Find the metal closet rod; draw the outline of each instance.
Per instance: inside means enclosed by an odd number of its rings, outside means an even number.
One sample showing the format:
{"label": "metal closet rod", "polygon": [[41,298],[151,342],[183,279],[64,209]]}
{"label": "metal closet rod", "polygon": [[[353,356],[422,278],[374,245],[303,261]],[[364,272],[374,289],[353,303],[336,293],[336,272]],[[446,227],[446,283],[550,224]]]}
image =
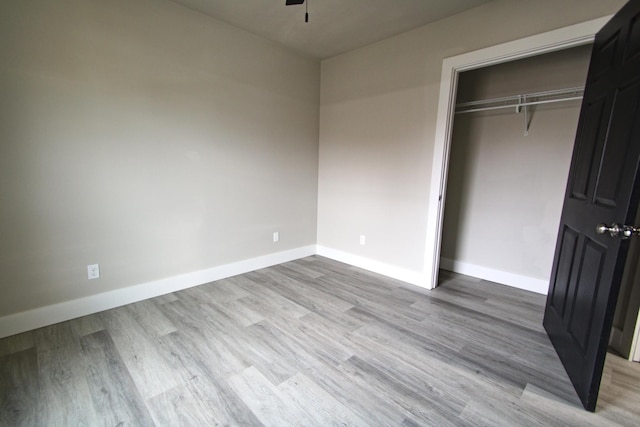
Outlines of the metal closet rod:
{"label": "metal closet rod", "polygon": [[[483,107],[472,108],[456,111],[456,114],[484,111],[516,107],[516,111],[519,112],[519,108],[531,105],[547,104],[552,103],[561,102],[583,99],[584,87],[573,87],[571,88],[559,89],[547,91],[516,95],[505,97],[459,103],[456,105],[456,109],[462,108],[501,103],[501,105],[495,105]],[[531,101],[526,100],[533,98],[549,97],[556,96],[560,98]]]}

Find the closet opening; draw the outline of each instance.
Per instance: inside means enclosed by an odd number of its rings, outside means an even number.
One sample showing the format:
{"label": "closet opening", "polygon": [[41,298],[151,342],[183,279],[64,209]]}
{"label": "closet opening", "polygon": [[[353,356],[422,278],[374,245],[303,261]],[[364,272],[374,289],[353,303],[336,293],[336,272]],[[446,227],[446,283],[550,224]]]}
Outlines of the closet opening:
{"label": "closet opening", "polygon": [[597,19],[474,51],[443,59],[437,115],[429,194],[426,203],[425,253],[423,275],[425,288],[432,289],[437,286],[440,263],[440,247],[441,241],[450,144],[455,112],[458,77],[460,73],[493,65],[500,64],[592,43],[596,34],[611,17],[603,17]]}
{"label": "closet opening", "polygon": [[443,269],[543,294],[547,293],[566,185],[581,105],[581,94],[586,80],[592,45],[588,44],[463,72],[459,76],[450,150],[441,243],[440,265]]}

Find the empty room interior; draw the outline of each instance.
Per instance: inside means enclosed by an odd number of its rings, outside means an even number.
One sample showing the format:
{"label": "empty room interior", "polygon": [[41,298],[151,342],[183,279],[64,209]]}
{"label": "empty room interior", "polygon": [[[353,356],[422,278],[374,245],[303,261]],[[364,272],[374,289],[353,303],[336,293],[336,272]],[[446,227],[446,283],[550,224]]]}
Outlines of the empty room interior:
{"label": "empty room interior", "polygon": [[[599,376],[596,412],[587,411],[543,325],[562,212],[595,34],[628,2],[621,0],[553,0],[323,1],[247,0],[31,0],[0,3],[0,426],[128,425],[405,425],[636,425],[640,416],[640,242],[631,238],[611,315],[609,350]],[[450,91],[445,77],[448,60],[477,58],[455,71]],[[561,47],[526,47],[550,37],[562,38]],[[519,51],[517,59],[501,60],[501,49]]]}

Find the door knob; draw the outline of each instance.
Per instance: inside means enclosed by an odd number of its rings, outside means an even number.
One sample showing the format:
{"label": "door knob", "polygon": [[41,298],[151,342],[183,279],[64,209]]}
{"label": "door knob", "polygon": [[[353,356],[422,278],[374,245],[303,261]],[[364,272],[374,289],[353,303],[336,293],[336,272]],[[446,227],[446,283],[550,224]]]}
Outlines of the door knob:
{"label": "door knob", "polygon": [[640,228],[636,228],[632,226],[626,225],[620,225],[613,222],[610,227],[603,223],[596,225],[596,230],[597,234],[604,234],[608,232],[612,237],[619,237],[625,240],[629,238],[633,235],[640,235]]}

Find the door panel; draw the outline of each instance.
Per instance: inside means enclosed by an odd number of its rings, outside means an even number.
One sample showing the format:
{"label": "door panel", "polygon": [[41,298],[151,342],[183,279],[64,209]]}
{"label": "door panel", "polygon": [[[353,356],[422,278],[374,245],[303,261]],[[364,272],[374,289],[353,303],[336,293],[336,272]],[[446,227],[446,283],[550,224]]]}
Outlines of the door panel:
{"label": "door panel", "polygon": [[635,81],[620,89],[616,96],[612,115],[610,136],[603,156],[601,170],[595,195],[596,201],[615,208],[615,200],[624,199],[620,194],[629,191],[630,182],[624,182],[624,177],[633,172],[638,165],[631,162],[625,157],[621,157],[619,153],[630,153],[634,151],[632,145],[639,146],[640,142],[631,138],[632,127],[628,126],[633,120],[637,113],[640,96],[640,76],[637,76]]}
{"label": "door panel", "polygon": [[575,251],[577,246],[578,232],[565,226],[562,236],[561,258],[554,283],[557,288],[551,295],[554,295],[550,302],[555,310],[559,313],[561,317],[564,317],[569,288],[569,280],[573,266],[572,260],[575,259]]}
{"label": "door panel", "polygon": [[589,143],[582,147],[577,152],[576,170],[571,184],[572,192],[572,197],[581,200],[586,199],[589,186],[589,178],[596,159],[597,139],[604,139],[604,135],[599,128],[602,121],[603,114],[605,114],[605,105],[606,99],[598,99],[583,106],[581,115],[584,115],[584,129],[582,129],[583,137],[593,139]]}
{"label": "door panel", "polygon": [[591,66],[593,70],[591,83],[595,84],[613,67],[617,52],[620,32],[616,30],[609,38],[603,41],[600,45],[595,47],[592,56],[592,62]]}
{"label": "door panel", "polygon": [[592,326],[593,317],[590,316],[594,311],[594,304],[597,300],[597,294],[602,276],[602,271],[607,250],[607,248],[587,238],[583,247],[583,252],[580,256],[581,264],[577,274],[576,283],[580,283],[580,292],[575,294],[575,299],[572,306],[573,310],[570,318],[569,331],[572,336],[583,352],[589,348],[590,331]]}
{"label": "door panel", "polygon": [[632,0],[599,32],[595,39],[562,214],[544,320],[544,326],[585,408],[592,411],[595,407],[619,288],[629,244],[628,240],[596,233],[596,224],[628,224],[634,220],[639,198],[638,171],[640,160],[640,45],[640,0]]}

